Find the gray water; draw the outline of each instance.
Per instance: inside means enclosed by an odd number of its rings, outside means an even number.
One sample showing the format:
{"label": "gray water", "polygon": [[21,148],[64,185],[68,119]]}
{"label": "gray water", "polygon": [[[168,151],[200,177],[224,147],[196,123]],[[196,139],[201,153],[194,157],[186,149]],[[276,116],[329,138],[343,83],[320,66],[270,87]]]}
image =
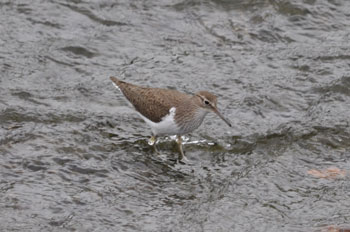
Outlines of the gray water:
{"label": "gray water", "polygon": [[[23,0],[0,0],[0,231],[274,231],[344,231],[350,227],[350,12],[350,1],[342,0],[252,0],[248,1],[226,0],[155,1]],[[177,164],[172,161],[178,155],[175,142],[168,138],[162,138],[158,146],[163,158],[159,158],[148,144],[151,131],[108,80],[111,75],[139,85],[176,89],[188,93],[206,90],[215,93],[219,100],[218,106],[234,125],[230,128],[214,114],[208,115],[201,127],[186,137],[185,152],[191,163],[187,165]]]}

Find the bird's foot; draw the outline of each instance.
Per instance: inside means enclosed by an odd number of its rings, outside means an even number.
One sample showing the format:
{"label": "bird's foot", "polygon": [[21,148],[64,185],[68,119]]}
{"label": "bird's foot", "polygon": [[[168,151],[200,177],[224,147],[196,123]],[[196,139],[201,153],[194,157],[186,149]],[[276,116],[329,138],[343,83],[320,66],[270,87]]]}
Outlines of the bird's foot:
{"label": "bird's foot", "polygon": [[180,159],[178,159],[178,163],[181,164],[189,164],[190,162],[186,156],[184,156]]}
{"label": "bird's foot", "polygon": [[157,140],[156,136],[153,136],[149,139],[148,144],[151,146],[155,146],[155,145],[157,141]]}
{"label": "bird's foot", "polygon": [[160,152],[158,150],[156,146],[157,142],[157,138],[156,136],[152,136],[148,141],[148,144],[151,146],[153,146],[154,152],[158,154],[159,156],[160,154]]}

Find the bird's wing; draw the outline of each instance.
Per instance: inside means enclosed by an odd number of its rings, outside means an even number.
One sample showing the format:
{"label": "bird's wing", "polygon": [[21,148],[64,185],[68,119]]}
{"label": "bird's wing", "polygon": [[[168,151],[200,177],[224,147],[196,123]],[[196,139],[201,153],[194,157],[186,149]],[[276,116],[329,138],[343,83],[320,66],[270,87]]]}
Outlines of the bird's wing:
{"label": "bird's wing", "polygon": [[168,89],[150,88],[146,88],[119,81],[118,86],[121,90],[124,95],[135,108],[138,112],[152,121],[157,123],[161,121],[163,117],[169,114],[169,110],[173,107],[177,107],[182,102],[187,100],[192,96],[177,91]]}

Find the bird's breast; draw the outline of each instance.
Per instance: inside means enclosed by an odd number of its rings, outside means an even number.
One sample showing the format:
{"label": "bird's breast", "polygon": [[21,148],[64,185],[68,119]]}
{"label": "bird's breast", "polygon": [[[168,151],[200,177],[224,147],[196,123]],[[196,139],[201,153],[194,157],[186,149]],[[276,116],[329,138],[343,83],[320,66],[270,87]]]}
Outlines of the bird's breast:
{"label": "bird's breast", "polygon": [[194,112],[196,113],[188,113],[188,114],[181,117],[176,117],[176,123],[180,129],[181,133],[179,134],[186,134],[191,132],[199,127],[202,123],[205,117],[208,113],[208,111],[203,109],[199,109]]}

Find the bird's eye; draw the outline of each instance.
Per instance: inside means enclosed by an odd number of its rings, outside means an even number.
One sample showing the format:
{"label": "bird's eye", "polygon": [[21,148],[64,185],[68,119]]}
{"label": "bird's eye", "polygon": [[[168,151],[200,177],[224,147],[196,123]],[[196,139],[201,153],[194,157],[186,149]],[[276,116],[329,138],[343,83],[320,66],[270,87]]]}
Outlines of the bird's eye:
{"label": "bird's eye", "polygon": [[210,104],[208,100],[206,100],[203,102],[207,105],[209,105]]}

